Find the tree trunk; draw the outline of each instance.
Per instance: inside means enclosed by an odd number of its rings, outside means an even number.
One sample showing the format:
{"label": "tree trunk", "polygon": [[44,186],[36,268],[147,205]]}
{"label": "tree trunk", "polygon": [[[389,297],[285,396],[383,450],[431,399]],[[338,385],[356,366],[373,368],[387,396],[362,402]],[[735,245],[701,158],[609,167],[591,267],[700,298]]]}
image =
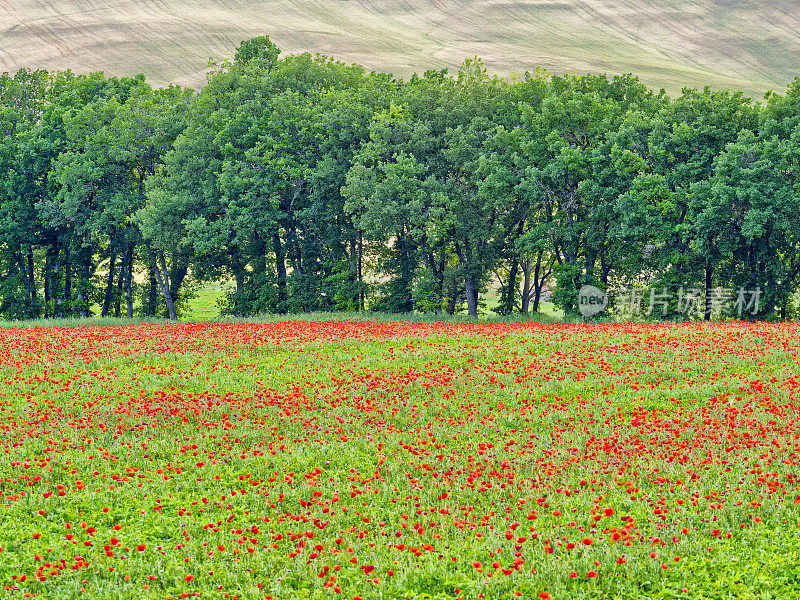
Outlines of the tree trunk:
{"label": "tree trunk", "polygon": [[463,252],[458,244],[456,244],[455,249],[461,266],[464,270],[465,275],[464,276],[466,299],[469,316],[477,317],[478,290],[474,277],[470,272],[469,266],[464,252]]}
{"label": "tree trunk", "polygon": [[540,260],[537,260],[534,276],[534,294],[532,312],[534,313],[538,312],[540,304],[542,291],[546,276],[545,276],[540,279],[539,274],[541,266]]}
{"label": "tree trunk", "polygon": [[127,277],[126,282],[126,313],[128,318],[131,319],[133,318],[133,305],[132,282],[133,258],[133,247],[131,250],[131,260],[129,261]]}
{"label": "tree trunk", "polygon": [[443,309],[442,304],[445,298],[444,275],[444,259],[437,263],[434,252],[428,248],[428,243],[427,236],[423,236],[421,244],[423,261],[425,267],[433,276],[436,282],[436,292],[438,296],[437,308],[434,310],[434,314],[438,315],[442,313]]}
{"label": "tree trunk", "polygon": [[[440,298],[444,299],[446,294],[445,271],[446,261],[446,257],[443,251],[437,268],[438,286],[438,290]],[[442,311],[442,309],[438,309],[435,314],[439,315]]]}
{"label": "tree trunk", "polygon": [[579,283],[581,284],[589,282],[592,282],[596,263],[596,256],[597,256],[595,251],[587,248],[585,252],[585,281]]}
{"label": "tree trunk", "polygon": [[358,256],[357,262],[359,289],[359,311],[362,312],[365,310],[365,293],[363,287],[363,234],[359,231],[359,238],[357,250]]}
{"label": "tree trunk", "polygon": [[86,304],[86,293],[88,286],[89,275],[91,267],[89,258],[84,261],[83,267],[83,271],[81,275],[79,289],[77,297],[77,301],[80,308],[80,317],[85,319],[88,315],[88,312]]}
{"label": "tree trunk", "polygon": [[[303,268],[303,257],[300,239],[297,233],[293,214],[289,214],[289,219],[288,234],[286,242],[288,249],[293,257],[293,268],[301,277],[304,273]],[[305,300],[303,303],[303,310],[307,315],[310,311],[310,308]],[[301,292],[304,299],[307,295]]]}
{"label": "tree trunk", "polygon": [[117,254],[113,253],[110,258],[109,269],[103,302],[101,312],[101,317],[107,317],[110,309],[113,293],[114,273],[115,275],[116,258]]}
{"label": "tree trunk", "polygon": [[409,248],[405,238],[405,232],[401,231],[398,235],[397,240],[397,246],[401,261],[400,268],[401,279],[403,286],[403,296],[402,301],[397,305],[401,312],[413,312],[413,303],[411,295],[411,286],[413,279],[413,267],[411,263],[411,249]]}
{"label": "tree trunk", "polygon": [[454,315],[457,301],[457,295],[454,289],[451,295],[449,296],[446,308],[447,315]]}
{"label": "tree trunk", "polygon": [[181,256],[179,260],[175,261],[172,269],[168,272],[163,254],[161,254],[161,260],[164,273],[168,273],[168,279],[167,283],[171,299],[174,305],[178,300],[180,288],[188,272],[189,263],[187,257]]}
{"label": "tree trunk", "polygon": [[[572,235],[569,236],[574,241],[567,245],[567,249],[565,251],[565,256],[567,264],[572,264],[577,261],[578,249],[578,240]],[[574,228],[574,216],[572,208],[568,207],[566,212],[567,216],[567,222],[570,232],[572,232]],[[574,197],[574,193],[573,192],[570,203]]]}
{"label": "tree trunk", "polygon": [[234,257],[231,262],[231,269],[233,273],[235,281],[235,293],[233,297],[233,314],[237,316],[242,316],[239,310],[241,308],[240,297],[244,286],[245,272],[241,265],[240,261]]}
{"label": "tree trunk", "polygon": [[286,298],[287,278],[287,274],[285,260],[285,255],[279,232],[275,231],[272,235],[273,250],[275,255],[278,282],[278,310],[279,314],[284,314],[287,312],[286,308],[287,296]]}
{"label": "tree trunk", "polygon": [[[357,263],[358,261],[358,242],[355,237],[352,237],[350,241],[351,251],[348,257],[348,261],[350,266],[350,271],[352,275],[357,282],[359,281],[359,271]],[[360,285],[354,298],[351,299],[355,301],[356,308],[360,311]]]}
{"label": "tree trunk", "polygon": [[711,301],[712,297],[712,289],[713,267],[710,260],[707,263],[705,271],[705,310],[704,321],[711,321],[711,313],[712,305]]}
{"label": "tree trunk", "polygon": [[44,280],[44,318],[48,318],[53,315],[50,314],[51,296],[51,260],[50,251],[48,250],[45,256],[45,265],[43,274]]}
{"label": "tree trunk", "polygon": [[157,310],[158,283],[155,274],[155,269],[151,263],[149,270],[149,285],[147,301],[147,305],[145,311],[146,316],[155,317]]}
{"label": "tree trunk", "polygon": [[[71,301],[72,289],[72,269],[70,263],[70,259],[69,246],[67,246],[64,267],[64,275],[65,279],[64,288],[64,300],[68,305]],[[69,310],[72,310],[70,306]]]}
{"label": "tree trunk", "polygon": [[604,251],[600,255],[601,271],[601,275],[600,280],[603,285],[608,286],[608,278],[610,274],[613,264],[610,262],[608,262]]}
{"label": "tree trunk", "polygon": [[165,281],[167,271],[165,261],[162,253],[160,259],[162,264],[159,266],[156,254],[152,249],[148,243],[146,246],[152,266],[152,273],[156,280],[162,292],[165,302],[167,308],[168,316],[171,321],[176,321],[177,317],[170,291],[169,281]]}
{"label": "tree trunk", "polygon": [[[532,260],[528,262],[526,275],[528,290],[528,305],[533,313],[538,312],[540,305],[544,285],[552,270],[555,259],[551,258],[547,264],[543,263],[544,251],[539,251],[536,257],[535,264]],[[533,302],[531,307],[530,305],[531,295]]]}
{"label": "tree trunk", "polygon": [[127,260],[128,252],[124,253],[122,259],[122,263],[117,283],[117,292],[114,299],[114,313],[116,318],[121,317],[121,304],[125,286],[125,282],[127,270]]}
{"label": "tree trunk", "polygon": [[15,252],[15,256],[19,272],[22,280],[23,286],[31,302],[31,306],[35,306],[35,289],[28,275],[23,257],[19,254]]}
{"label": "tree trunk", "polygon": [[517,280],[519,269],[519,260],[513,259],[512,265],[509,276],[509,279],[506,292],[506,305],[504,308],[504,314],[510,314],[513,312],[515,305],[515,298],[517,290]]}
{"label": "tree trunk", "polygon": [[133,307],[132,284],[132,275],[135,246],[132,244],[128,251],[126,258],[127,269],[126,270],[125,284],[126,310],[127,318],[132,319],[133,317]]}
{"label": "tree trunk", "polygon": [[477,309],[478,293],[474,279],[470,276],[465,277],[465,284],[466,298],[469,316],[478,317]]}
{"label": "tree trunk", "polygon": [[30,290],[31,298],[34,304],[37,298],[37,289],[35,277],[34,263],[33,248],[29,246],[27,258],[28,270],[28,279],[31,287]]}
{"label": "tree trunk", "polygon": [[520,312],[525,314],[529,312],[531,288],[531,271],[533,267],[531,259],[527,259],[522,263],[521,268],[523,272],[523,287],[522,292]]}
{"label": "tree trunk", "polygon": [[58,249],[54,253],[54,258],[52,266],[52,271],[51,292],[53,295],[53,316],[63,316],[62,298],[59,292],[59,279],[60,263]]}

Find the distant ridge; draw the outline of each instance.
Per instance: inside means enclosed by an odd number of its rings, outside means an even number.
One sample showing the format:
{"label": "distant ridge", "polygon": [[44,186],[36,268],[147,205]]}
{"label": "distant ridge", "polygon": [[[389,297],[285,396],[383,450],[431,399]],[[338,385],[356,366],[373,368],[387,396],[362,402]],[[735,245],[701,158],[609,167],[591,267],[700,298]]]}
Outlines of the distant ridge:
{"label": "distant ridge", "polygon": [[760,99],[768,88],[781,92],[800,71],[800,6],[793,0],[245,0],[0,0],[0,70],[13,72],[24,66],[81,71],[103,70],[109,75],[132,75],[142,71],[156,86],[171,83],[202,87],[209,57],[219,61],[231,57],[240,40],[267,33],[286,53],[317,52],[399,76],[459,64],[467,57],[479,55],[493,74],[514,75],[541,65],[551,72],[635,73],[647,85],[677,94],[683,86],[742,89]]}

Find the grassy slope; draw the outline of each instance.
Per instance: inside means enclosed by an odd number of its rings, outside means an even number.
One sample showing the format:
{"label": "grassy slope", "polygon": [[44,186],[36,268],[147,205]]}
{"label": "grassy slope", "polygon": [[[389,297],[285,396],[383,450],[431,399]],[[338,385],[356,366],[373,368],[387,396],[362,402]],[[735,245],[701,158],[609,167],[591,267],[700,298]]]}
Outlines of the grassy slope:
{"label": "grassy slope", "polygon": [[241,39],[266,33],[286,52],[317,51],[348,61],[406,76],[415,71],[457,65],[467,56],[480,55],[492,71],[508,76],[540,65],[552,72],[633,72],[649,85],[677,93],[683,85],[741,88],[759,97],[768,89],[782,90],[796,74],[800,47],[800,14],[793,0],[379,0],[45,0],[0,0],[0,71],[29,66],[86,71],[103,69],[110,74],[128,75],[143,71],[154,84],[176,83],[202,86],[208,58],[226,59]]}

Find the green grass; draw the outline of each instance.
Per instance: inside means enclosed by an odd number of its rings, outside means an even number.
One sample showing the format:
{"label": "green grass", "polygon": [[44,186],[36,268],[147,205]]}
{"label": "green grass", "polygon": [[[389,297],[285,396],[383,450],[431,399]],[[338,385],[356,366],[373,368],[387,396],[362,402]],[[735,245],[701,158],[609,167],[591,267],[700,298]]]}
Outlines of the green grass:
{"label": "green grass", "polygon": [[[563,314],[555,305],[544,303],[539,312],[526,314],[516,313],[509,315],[499,315],[485,311],[476,318],[469,317],[464,311],[455,315],[439,314],[362,312],[329,312],[293,313],[285,315],[265,314],[249,317],[224,317],[220,315],[216,302],[217,292],[212,291],[207,293],[201,292],[189,302],[186,309],[178,321],[182,323],[277,323],[297,321],[386,322],[448,322],[523,323],[558,323],[563,321]],[[72,317],[28,320],[0,320],[0,327],[11,328],[34,327],[103,326],[116,326],[157,324],[166,322],[166,318],[151,318],[137,317],[133,318],[92,316],[87,318]]]}
{"label": "green grass", "polygon": [[318,52],[403,77],[432,68],[457,67],[466,57],[481,56],[491,71],[508,77],[541,66],[554,73],[587,72],[617,74],[632,72],[650,86],[677,94],[684,85],[742,89],[760,99],[767,89],[781,91],[798,74],[797,58],[800,54],[800,13],[792,0],[755,0],[751,2],[721,2],[714,0],[593,0],[462,0],[352,1],[330,0],[255,0],[247,3],[234,0],[123,0],[114,3],[70,0],[17,0],[0,4],[0,71],[32,67],[81,71],[102,70],[114,75],[132,75],[141,72],[158,85],[174,82],[195,87],[203,86],[209,57],[219,61],[230,58],[240,40],[267,33],[286,52]]}
{"label": "green grass", "polygon": [[219,302],[223,300],[226,294],[230,289],[230,285],[219,283],[210,283],[199,287],[192,295],[189,300],[187,306],[182,315],[182,319],[193,321],[208,321],[217,319],[220,315],[220,307]]}

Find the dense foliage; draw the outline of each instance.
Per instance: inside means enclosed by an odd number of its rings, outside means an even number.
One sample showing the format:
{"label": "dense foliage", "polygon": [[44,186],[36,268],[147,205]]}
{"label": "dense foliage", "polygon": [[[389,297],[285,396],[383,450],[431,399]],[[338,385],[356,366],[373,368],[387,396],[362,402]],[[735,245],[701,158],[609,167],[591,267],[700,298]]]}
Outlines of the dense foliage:
{"label": "dense foliage", "polygon": [[678,99],[654,93],[631,76],[554,76],[538,71],[512,81],[489,76],[479,60],[467,60],[455,76],[434,70],[406,81],[308,54],[279,57],[279,50],[266,37],[243,41],[232,61],[215,66],[201,92],[173,87],[153,90],[144,79],[23,70],[0,80],[0,315],[16,318],[108,314],[176,315],[198,281],[231,281],[234,285],[223,310],[234,315],[332,310],[363,310],[479,313],[482,292],[499,289],[501,313],[537,311],[545,289],[567,313],[576,311],[577,290],[586,283],[606,290],[635,285],[644,290],[702,290],[708,319],[714,290],[761,289],[764,297],[754,318],[790,317],[800,274],[800,81],[756,104],[740,92],[686,89]]}

